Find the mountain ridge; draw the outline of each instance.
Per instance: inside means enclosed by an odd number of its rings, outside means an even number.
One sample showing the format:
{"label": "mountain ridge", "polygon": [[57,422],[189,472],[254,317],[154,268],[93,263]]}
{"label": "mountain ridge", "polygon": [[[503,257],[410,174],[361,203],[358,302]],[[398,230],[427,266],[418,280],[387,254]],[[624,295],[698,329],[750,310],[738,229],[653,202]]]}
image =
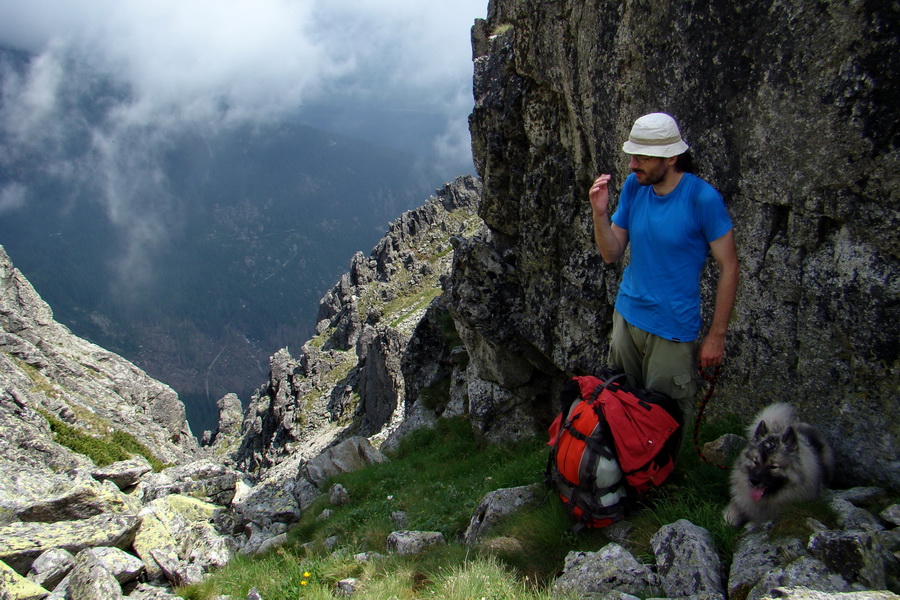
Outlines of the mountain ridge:
{"label": "mountain ridge", "polygon": [[[81,65],[59,83],[66,92],[58,123],[47,123],[47,133],[20,140],[21,131],[8,121],[0,130],[0,191],[11,199],[0,206],[0,240],[30,281],[56,309],[57,318],[82,336],[127,358],[179,391],[197,431],[215,426],[215,398],[234,391],[246,401],[266,371],[268,356],[285,345],[298,346],[313,333],[318,300],[344,269],[349,256],[376,245],[387,224],[405,210],[415,207],[442,180],[437,168],[410,154],[291,121],[258,125],[197,127],[172,133],[157,147],[147,148],[140,136],[112,139],[113,108],[130,97],[127,89]],[[24,78],[33,56],[0,48],[4,84]],[[138,194],[135,198],[108,198],[118,188]],[[151,127],[143,135],[151,139],[158,133]]]}

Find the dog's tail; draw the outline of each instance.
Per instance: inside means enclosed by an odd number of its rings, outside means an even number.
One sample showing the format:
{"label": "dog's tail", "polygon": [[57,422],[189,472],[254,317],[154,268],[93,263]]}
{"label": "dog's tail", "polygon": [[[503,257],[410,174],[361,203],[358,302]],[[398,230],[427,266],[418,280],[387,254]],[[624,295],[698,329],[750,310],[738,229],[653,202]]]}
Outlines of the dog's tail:
{"label": "dog's tail", "polygon": [[796,421],[794,410],[791,405],[784,403],[774,403],[763,409],[757,416],[753,423],[747,429],[748,439],[753,439],[760,423],[765,422],[767,430],[774,433],[779,433],[783,432]]}

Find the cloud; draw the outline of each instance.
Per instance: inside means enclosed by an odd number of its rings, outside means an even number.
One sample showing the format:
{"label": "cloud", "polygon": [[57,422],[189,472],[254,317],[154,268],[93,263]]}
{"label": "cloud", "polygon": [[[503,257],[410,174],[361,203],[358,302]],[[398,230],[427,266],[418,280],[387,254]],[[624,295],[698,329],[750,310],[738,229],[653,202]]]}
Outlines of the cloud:
{"label": "cloud", "polygon": [[0,188],[0,215],[8,211],[16,209],[24,205],[25,201],[25,187],[20,184],[14,182]]}
{"label": "cloud", "polygon": [[469,29],[475,18],[484,15],[486,0],[449,0],[411,3],[406,0],[191,0],[156,0],[152,2],[122,2],[118,0],[84,0],[61,3],[54,0],[6,0],[0,7],[0,41],[41,55],[54,47],[131,86],[137,100],[122,117],[137,122],[159,119],[215,119],[250,120],[277,118],[309,102],[320,102],[334,95],[385,98],[410,98],[424,106],[435,107],[434,97],[471,83]]}
{"label": "cloud", "polygon": [[[470,29],[474,19],[485,15],[487,0],[436,0],[430,3],[401,0],[177,0],[130,1],[114,0],[4,0],[0,5],[0,45],[29,52],[28,64],[0,63],[0,167],[37,155],[47,174],[97,192],[111,223],[124,232],[131,245],[120,260],[122,272],[130,271],[174,226],[162,157],[175,135],[187,131],[214,132],[221,128],[250,123],[270,123],[302,114],[305,108],[339,103],[345,107],[387,107],[432,114],[445,130],[437,139],[421,141],[424,148],[435,148],[442,158],[463,159],[468,151],[467,117],[472,107]],[[26,182],[7,181],[0,195],[0,211],[13,210],[27,202]],[[84,100],[102,95],[105,103],[91,114],[84,113]],[[72,157],[73,139],[83,146],[83,154]]]}

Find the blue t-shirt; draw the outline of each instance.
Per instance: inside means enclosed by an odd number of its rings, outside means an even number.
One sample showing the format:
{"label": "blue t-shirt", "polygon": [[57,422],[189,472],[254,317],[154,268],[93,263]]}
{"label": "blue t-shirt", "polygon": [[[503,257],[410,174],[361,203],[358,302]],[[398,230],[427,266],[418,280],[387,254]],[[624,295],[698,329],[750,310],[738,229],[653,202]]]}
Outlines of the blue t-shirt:
{"label": "blue t-shirt", "polygon": [[641,186],[632,173],[624,184],[612,222],[629,232],[630,258],[617,296],[616,309],[627,322],[645,331],[670,340],[685,342],[697,339],[701,328],[700,301],[700,276],[709,252],[709,244],[731,230],[732,222],[720,194],[705,181],[686,172],[674,190],[665,196],[657,196],[652,185]]}

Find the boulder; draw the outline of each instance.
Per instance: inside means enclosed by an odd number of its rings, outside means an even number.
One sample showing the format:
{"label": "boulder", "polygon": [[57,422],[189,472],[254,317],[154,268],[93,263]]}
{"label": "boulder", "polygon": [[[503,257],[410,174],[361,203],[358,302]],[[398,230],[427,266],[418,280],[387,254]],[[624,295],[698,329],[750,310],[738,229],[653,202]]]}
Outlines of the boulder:
{"label": "boulder", "polygon": [[49,592],[39,584],[24,577],[11,568],[2,561],[0,561],[0,597],[9,598],[12,600],[41,600],[47,596]]}
{"label": "boulder", "polygon": [[74,600],[121,600],[124,596],[120,585],[113,574],[109,572],[101,560],[90,550],[80,551],[76,556],[75,563],[69,578],[66,595]]}
{"label": "boulder", "polygon": [[710,532],[683,519],[661,528],[651,539],[651,546],[655,555],[657,570],[667,596],[672,598],[701,596],[725,600],[725,587],[722,579],[720,562]]}
{"label": "boulder", "polygon": [[648,566],[638,562],[631,553],[618,544],[610,543],[597,552],[570,552],[566,557],[563,572],[553,582],[551,588],[555,591],[589,597],[618,592],[640,597],[661,596],[662,586],[659,576]]}
{"label": "boulder", "polygon": [[464,536],[465,543],[470,544],[480,540],[493,527],[500,523],[510,515],[534,503],[545,496],[546,487],[540,484],[532,484],[534,485],[500,489],[489,493],[481,499],[472,517]]}
{"label": "boulder", "polygon": [[59,521],[51,523],[23,522],[11,523],[0,527],[0,539],[4,539],[4,544],[0,546],[0,559],[21,574],[26,574],[35,560],[45,551],[55,548],[61,548],[76,555],[81,549],[108,546],[126,549],[130,546],[141,523],[141,518],[133,515],[116,515],[103,514],[77,521]]}
{"label": "boulder", "polygon": [[49,590],[53,590],[70,572],[75,562],[75,557],[69,552],[60,548],[53,548],[44,552],[32,563],[27,575],[28,579]]}
{"label": "boulder", "polygon": [[340,443],[324,452],[307,462],[304,468],[304,475],[318,486],[323,485],[329,477],[342,473],[351,472],[375,463],[382,463],[388,460],[386,456],[372,446],[366,438],[354,437]]}
{"label": "boulder", "polygon": [[114,484],[121,490],[126,490],[131,488],[137,484],[143,476],[153,470],[148,460],[142,456],[137,456],[130,459],[113,463],[105,467],[96,468],[91,471],[91,476],[100,481],[110,481]]}
{"label": "boulder", "polygon": [[402,530],[393,532],[388,536],[386,546],[388,550],[402,556],[418,554],[433,546],[445,544],[446,541],[442,533],[438,532]]}

